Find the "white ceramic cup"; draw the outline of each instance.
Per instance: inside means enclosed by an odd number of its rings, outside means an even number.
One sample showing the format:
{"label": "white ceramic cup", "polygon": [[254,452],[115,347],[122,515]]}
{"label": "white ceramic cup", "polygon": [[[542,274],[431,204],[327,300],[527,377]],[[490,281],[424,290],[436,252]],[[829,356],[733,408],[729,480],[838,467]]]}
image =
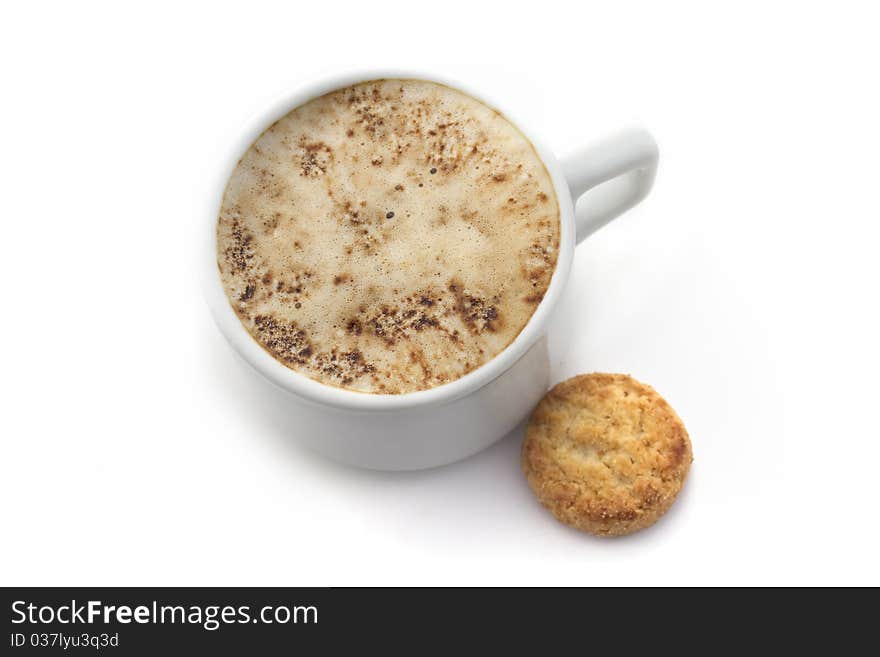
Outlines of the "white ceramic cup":
{"label": "white ceramic cup", "polygon": [[[576,244],[645,197],[653,184],[658,158],[656,142],[643,130],[631,130],[573,152],[560,160],[547,150],[513,116],[491,100],[457,82],[412,72],[370,71],[331,77],[307,84],[284,96],[250,122],[225,159],[210,206],[203,260],[205,294],[214,318],[222,333],[242,358],[274,385],[289,393],[289,413],[295,416],[296,439],[330,458],[357,466],[387,470],[413,470],[437,466],[463,459],[485,448],[509,432],[530,413],[549,386],[548,321],[556,316],[570,272]],[[397,395],[367,394],[325,385],[287,368],[267,353],[244,328],[230,305],[221,283],[216,254],[216,225],[226,184],[239,159],[263,131],[294,108],[328,92],[361,82],[388,78],[432,80],[460,90],[499,110],[518,127],[535,147],[551,177],[559,203],[561,228],[558,261],[548,289],[527,325],[506,349],[487,363],[456,380],[431,389]],[[575,202],[589,192],[579,205],[576,216]]]}

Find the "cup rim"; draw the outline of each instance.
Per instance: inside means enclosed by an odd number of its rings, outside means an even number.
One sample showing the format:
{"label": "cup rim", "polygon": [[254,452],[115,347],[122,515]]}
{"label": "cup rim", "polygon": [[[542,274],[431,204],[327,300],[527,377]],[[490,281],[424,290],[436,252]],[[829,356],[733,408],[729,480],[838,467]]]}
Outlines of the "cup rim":
{"label": "cup rim", "polygon": [[[435,73],[405,69],[362,69],[313,79],[296,85],[292,90],[282,94],[248,121],[228,149],[219,170],[208,205],[208,234],[207,247],[202,255],[203,293],[216,323],[236,352],[250,365],[275,385],[313,403],[340,409],[359,411],[395,411],[444,404],[468,395],[485,386],[514,365],[540,337],[544,325],[561,297],[571,269],[575,242],[574,205],[561,166],[555,156],[512,114],[492,99],[460,82]],[[243,154],[266,129],[293,109],[324,94],[358,83],[384,79],[422,80],[439,83],[469,95],[499,112],[509,120],[532,144],[550,175],[559,206],[560,244],[556,266],[545,295],[521,331],[508,346],[483,365],[454,380],[429,389],[398,394],[365,393],[324,384],[283,365],[262,348],[246,329],[235,313],[223,289],[216,256],[217,239],[216,228],[223,195],[230,176]]]}

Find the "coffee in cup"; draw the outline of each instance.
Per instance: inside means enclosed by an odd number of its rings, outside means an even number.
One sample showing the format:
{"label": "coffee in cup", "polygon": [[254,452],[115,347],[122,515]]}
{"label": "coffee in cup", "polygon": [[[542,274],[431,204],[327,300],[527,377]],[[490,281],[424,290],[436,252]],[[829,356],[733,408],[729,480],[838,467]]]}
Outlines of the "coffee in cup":
{"label": "coffee in cup", "polygon": [[557,261],[560,232],[559,207],[549,173],[529,140],[503,115],[467,94],[440,84],[420,80],[386,79],[361,83],[320,96],[296,108],[269,127],[241,157],[226,186],[217,226],[217,259],[225,294],[248,333],[280,363],[321,383],[367,393],[396,394],[428,389],[457,379],[494,358],[512,342],[528,322],[548,288]]}

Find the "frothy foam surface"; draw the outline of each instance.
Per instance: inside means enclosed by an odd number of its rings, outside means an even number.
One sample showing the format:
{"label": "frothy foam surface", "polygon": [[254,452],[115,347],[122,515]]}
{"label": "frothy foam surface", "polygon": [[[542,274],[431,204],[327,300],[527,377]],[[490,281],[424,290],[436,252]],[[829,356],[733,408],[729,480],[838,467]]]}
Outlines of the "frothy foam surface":
{"label": "frothy foam surface", "polygon": [[495,357],[518,336],[546,292],[555,266],[559,243],[559,210],[551,179],[530,142],[501,114],[462,92],[434,83],[412,80],[380,80],[338,90],[296,108],[265,131],[241,158],[226,188],[217,229],[219,271],[230,302],[249,333],[281,363],[322,383],[370,393],[402,393],[430,388],[458,378]]}

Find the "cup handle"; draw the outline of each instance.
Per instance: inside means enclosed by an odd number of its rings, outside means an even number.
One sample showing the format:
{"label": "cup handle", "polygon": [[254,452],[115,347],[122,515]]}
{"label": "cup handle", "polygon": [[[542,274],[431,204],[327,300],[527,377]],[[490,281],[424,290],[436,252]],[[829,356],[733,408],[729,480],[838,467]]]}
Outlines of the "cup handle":
{"label": "cup handle", "polygon": [[[652,136],[646,131],[639,129],[631,129],[574,151],[561,159],[562,169],[577,208],[576,217],[576,239],[577,243],[644,199],[650,191],[655,177],[658,159],[658,147]],[[581,196],[586,196],[579,205]]]}

